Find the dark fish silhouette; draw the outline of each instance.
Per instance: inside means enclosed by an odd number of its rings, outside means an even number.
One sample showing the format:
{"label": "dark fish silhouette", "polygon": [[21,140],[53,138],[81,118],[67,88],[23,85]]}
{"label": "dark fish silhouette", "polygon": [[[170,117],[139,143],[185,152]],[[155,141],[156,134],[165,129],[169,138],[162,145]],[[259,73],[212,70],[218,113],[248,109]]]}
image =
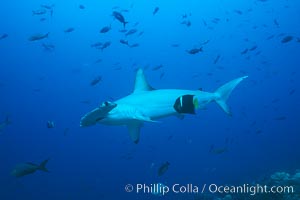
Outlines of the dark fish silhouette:
{"label": "dark fish silhouette", "polygon": [[102,62],[102,59],[100,58],[98,59],[94,62],[94,64],[98,64],[98,63]]}
{"label": "dark fish silhouette", "polygon": [[63,132],[64,136],[68,136],[67,135],[69,131],[69,128],[65,128]]}
{"label": "dark fish silhouette", "polygon": [[279,27],[279,24],[277,20],[275,18],[273,21],[276,26]]}
{"label": "dark fish silhouette", "polygon": [[4,33],[5,34],[0,35],[0,40],[4,39],[8,37],[8,34]]}
{"label": "dark fish silhouette", "polygon": [[165,73],[163,71],[160,75],[160,79],[162,79],[164,77]]}
{"label": "dark fish silhouette", "polygon": [[139,36],[143,35],[144,32],[142,31],[137,35]]}
{"label": "dark fish silhouette", "polygon": [[169,167],[170,163],[168,161],[164,163],[159,167],[158,172],[158,176],[163,176],[161,175],[165,174]]}
{"label": "dark fish silhouette", "polygon": [[72,27],[68,28],[63,31],[66,33],[74,32],[72,31],[76,30]]}
{"label": "dark fish silhouette", "polygon": [[43,4],[39,6],[41,7],[49,10],[53,9],[53,8],[55,5],[54,4],[50,5]]}
{"label": "dark fish silhouette", "polygon": [[79,4],[79,9],[85,9],[85,6],[81,4],[80,6]]}
{"label": "dark fish silhouette", "polygon": [[93,86],[97,85],[101,80],[102,82],[102,76],[98,76],[92,80],[90,84],[92,86]]}
{"label": "dark fish silhouette", "polygon": [[122,68],[120,65],[119,67],[115,67],[114,70],[121,70]]}
{"label": "dark fish silhouette", "polygon": [[185,20],[180,23],[183,24],[184,24],[188,27],[192,26],[191,25],[191,21],[189,20]]}
{"label": "dark fish silhouette", "polygon": [[125,35],[126,36],[131,35],[137,32],[137,29],[132,29],[128,31]]}
{"label": "dark fish silhouette", "polygon": [[259,51],[255,53],[256,56],[261,54],[261,51]]}
{"label": "dark fish silhouette", "polygon": [[248,50],[250,51],[255,51],[253,50],[257,49],[257,45],[255,45]]}
{"label": "dark fish silhouette", "polygon": [[53,51],[55,49],[55,45],[51,44],[47,44],[43,43],[42,46],[46,51]]}
{"label": "dark fish silhouette", "polygon": [[162,64],[161,64],[157,66],[152,68],[152,71],[156,71],[164,67],[163,66]]}
{"label": "dark fish silhouette", "polygon": [[43,9],[38,10],[32,11],[32,14],[35,15],[42,15],[46,14],[47,10]]}
{"label": "dark fish silhouette", "polygon": [[37,34],[33,35],[28,38],[29,41],[34,41],[41,40],[45,38],[48,38],[50,32],[49,32],[45,34]]}
{"label": "dark fish silhouette", "polygon": [[196,54],[203,51],[202,48],[202,47],[198,48],[194,48],[186,51],[188,52],[186,53],[192,54]]}
{"label": "dark fish silhouette", "polygon": [[218,24],[220,22],[220,18],[214,18],[212,21],[213,23]]}
{"label": "dark fish silhouette", "polygon": [[97,42],[95,43],[90,45],[90,47],[95,48],[99,48],[104,44],[101,42]]}
{"label": "dark fish silhouette", "polygon": [[32,163],[23,163],[19,164],[15,167],[11,173],[11,175],[12,175],[18,178],[21,177],[31,174],[37,171],[38,170],[46,172],[49,172],[47,168],[46,167],[47,162],[48,164],[49,159],[48,159],[46,160],[45,160],[41,163],[39,165]]}
{"label": "dark fish silhouette", "polygon": [[199,45],[204,45],[209,43],[210,41],[211,40],[207,40],[203,42]]}
{"label": "dark fish silhouette", "polygon": [[228,147],[227,146],[219,148],[217,148],[213,145],[211,145],[209,152],[215,154],[220,154],[224,153],[228,151]]}
{"label": "dark fish silhouette", "polygon": [[53,14],[53,7],[50,11],[50,15],[52,18]]}
{"label": "dark fish silhouette", "polygon": [[154,12],[153,10],[153,15],[154,15],[159,11],[159,7],[155,7]]}
{"label": "dark fish silhouette", "polygon": [[234,10],[234,12],[240,15],[244,14],[243,13],[242,11],[238,10]]}
{"label": "dark fish silhouette", "polygon": [[130,45],[129,44],[130,48],[138,47],[140,45],[137,43],[133,43],[135,44]]}
{"label": "dark fish silhouette", "polygon": [[220,58],[220,54],[218,55],[217,56],[214,61],[214,64],[218,64],[216,63],[218,62]]}
{"label": "dark fish silhouette", "polygon": [[111,24],[110,26],[106,26],[101,29],[100,32],[101,33],[106,33],[111,30]]}
{"label": "dark fish silhouette", "polygon": [[274,33],[273,35],[270,35],[270,36],[265,39],[268,40],[269,40],[275,37]]}
{"label": "dark fish silhouette", "polygon": [[179,47],[181,45],[177,44],[171,44],[172,47]]}
{"label": "dark fish silhouette", "polygon": [[289,93],[289,95],[293,95],[294,94],[296,90],[294,89],[292,89]]}
{"label": "dark fish silhouette", "polygon": [[241,52],[242,55],[246,54],[248,52],[248,48],[247,48]]}
{"label": "dark fish silhouette", "polygon": [[284,116],[278,116],[280,117],[275,117],[274,120],[284,120],[288,119]]}
{"label": "dark fish silhouette", "polygon": [[1,122],[0,123],[0,133],[7,125],[11,124],[11,121],[9,119],[9,115],[8,117],[7,115],[5,121]]}
{"label": "dark fish silhouette", "polygon": [[47,128],[54,128],[55,126],[54,122],[52,121],[47,121]]}
{"label": "dark fish silhouette", "polygon": [[285,36],[281,41],[281,43],[287,43],[293,40],[294,37],[292,36]]}
{"label": "dark fish silhouette", "polygon": [[109,42],[105,42],[100,49],[102,50],[110,46],[111,44],[111,42],[107,41]]}
{"label": "dark fish silhouette", "polygon": [[124,16],[120,13],[116,11],[115,10],[112,14],[112,17],[113,15],[115,19],[116,19],[123,24],[124,28],[125,28],[125,27],[128,22],[126,22]]}
{"label": "dark fish silhouette", "polygon": [[122,44],[129,45],[127,40],[125,40],[121,39],[120,42]]}

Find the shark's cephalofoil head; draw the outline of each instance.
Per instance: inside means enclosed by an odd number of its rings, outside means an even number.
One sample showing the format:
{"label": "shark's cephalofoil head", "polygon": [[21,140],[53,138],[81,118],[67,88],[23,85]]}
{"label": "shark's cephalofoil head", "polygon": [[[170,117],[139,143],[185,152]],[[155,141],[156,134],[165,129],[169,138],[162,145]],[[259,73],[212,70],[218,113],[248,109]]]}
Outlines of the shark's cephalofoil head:
{"label": "shark's cephalofoil head", "polygon": [[81,127],[94,125],[101,120],[107,117],[108,113],[117,106],[117,104],[112,102],[106,101],[100,105],[100,106],[88,113],[84,116],[81,118],[80,125]]}

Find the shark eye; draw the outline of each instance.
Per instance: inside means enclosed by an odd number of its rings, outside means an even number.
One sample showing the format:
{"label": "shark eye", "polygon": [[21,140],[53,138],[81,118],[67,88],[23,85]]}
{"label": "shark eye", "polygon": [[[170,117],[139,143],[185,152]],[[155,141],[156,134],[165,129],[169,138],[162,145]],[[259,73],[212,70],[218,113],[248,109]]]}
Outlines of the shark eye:
{"label": "shark eye", "polygon": [[102,103],[102,107],[106,107],[110,105],[108,101],[106,101]]}

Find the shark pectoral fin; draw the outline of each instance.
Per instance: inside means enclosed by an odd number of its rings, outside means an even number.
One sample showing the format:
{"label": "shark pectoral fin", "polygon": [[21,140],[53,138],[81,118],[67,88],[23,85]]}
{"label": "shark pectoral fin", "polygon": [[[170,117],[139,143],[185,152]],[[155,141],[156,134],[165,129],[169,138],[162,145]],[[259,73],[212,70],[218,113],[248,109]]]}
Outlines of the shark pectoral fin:
{"label": "shark pectoral fin", "polygon": [[138,122],[133,122],[127,125],[130,137],[131,137],[132,140],[136,145],[139,141],[140,133],[140,129],[142,125],[142,123]]}

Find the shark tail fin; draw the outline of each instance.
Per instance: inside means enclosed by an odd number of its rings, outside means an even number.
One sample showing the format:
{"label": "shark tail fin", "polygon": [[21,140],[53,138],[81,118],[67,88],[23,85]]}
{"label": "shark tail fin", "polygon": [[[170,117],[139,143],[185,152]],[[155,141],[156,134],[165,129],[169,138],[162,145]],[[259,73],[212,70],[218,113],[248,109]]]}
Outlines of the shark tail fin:
{"label": "shark tail fin", "polygon": [[39,166],[38,169],[45,172],[49,172],[49,171],[46,167],[47,162],[48,164],[49,159],[45,159],[47,160],[42,161]]}
{"label": "shark tail fin", "polygon": [[226,102],[234,88],[243,80],[249,76],[243,76],[245,77],[241,77],[228,82],[217,89],[214,94],[215,94],[215,101],[222,109],[225,112],[229,115],[231,116],[232,114],[229,107],[226,103]]}

